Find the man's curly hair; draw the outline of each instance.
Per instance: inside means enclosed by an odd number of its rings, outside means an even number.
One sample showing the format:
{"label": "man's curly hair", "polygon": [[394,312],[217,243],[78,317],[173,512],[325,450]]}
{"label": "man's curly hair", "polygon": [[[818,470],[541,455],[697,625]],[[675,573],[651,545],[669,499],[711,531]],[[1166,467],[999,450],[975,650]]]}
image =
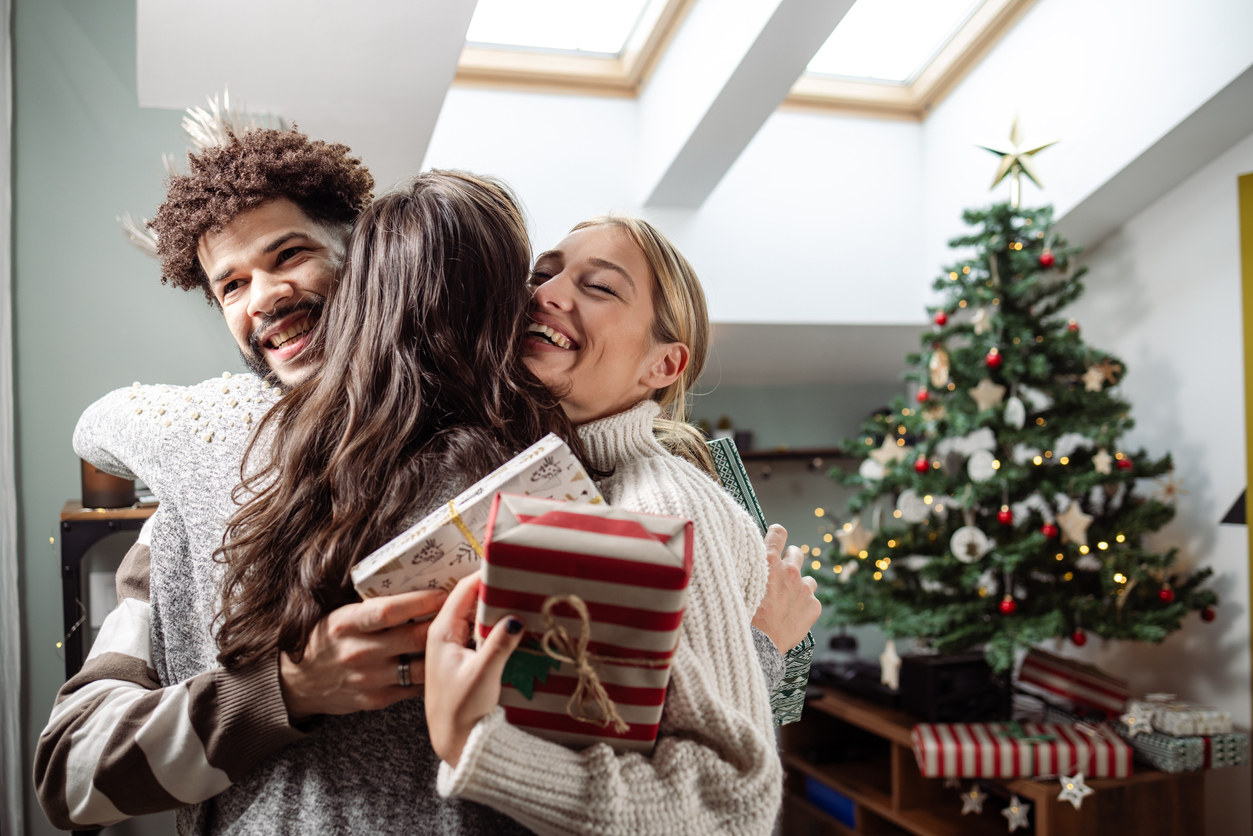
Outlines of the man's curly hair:
{"label": "man's curly hair", "polygon": [[240,214],[275,199],[288,198],[316,223],[337,225],[350,224],[370,202],[374,180],[359,158],[349,156],[350,150],[345,145],[314,141],[294,128],[290,130],[257,129],[231,138],[228,143],[188,155],[190,174],[170,177],[166,198],[148,225],[157,235],[157,251],[162,263],[162,281],[187,290],[202,289],[211,303],[215,302],[196,252],[203,235],[220,231]]}

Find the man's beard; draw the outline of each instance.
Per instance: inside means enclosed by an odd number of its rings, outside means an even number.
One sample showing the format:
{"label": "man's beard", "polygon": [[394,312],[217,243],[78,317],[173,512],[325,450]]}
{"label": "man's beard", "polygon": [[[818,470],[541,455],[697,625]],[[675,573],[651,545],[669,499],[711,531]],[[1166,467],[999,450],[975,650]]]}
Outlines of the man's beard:
{"label": "man's beard", "polygon": [[282,389],[288,388],[269,365],[266,359],[262,345],[257,335],[265,331],[271,324],[300,311],[308,311],[310,319],[316,324],[320,322],[325,303],[325,297],[314,294],[307,294],[302,300],[270,314],[253,330],[248,339],[248,350],[240,349],[240,355],[244,365],[264,380]]}

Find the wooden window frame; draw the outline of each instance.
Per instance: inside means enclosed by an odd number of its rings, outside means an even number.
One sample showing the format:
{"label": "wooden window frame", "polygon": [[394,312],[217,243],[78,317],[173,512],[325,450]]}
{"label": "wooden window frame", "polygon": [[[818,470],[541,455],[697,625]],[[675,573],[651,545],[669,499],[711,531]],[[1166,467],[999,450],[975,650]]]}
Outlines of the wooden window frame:
{"label": "wooden window frame", "polygon": [[[466,46],[461,54],[454,84],[535,92],[549,92],[636,98],[695,0],[651,0],[621,54],[616,57],[586,56],[550,51]],[[901,84],[803,74],[783,103],[784,108],[841,112],[920,121],[943,99],[1033,5],[1036,0],[985,0],[911,83]]]}
{"label": "wooden window frame", "polygon": [[454,80],[454,84],[545,92],[575,93],[632,98],[637,96],[694,0],[650,0],[629,40],[618,57],[584,56],[548,51],[467,46],[463,49]]}
{"label": "wooden window frame", "polygon": [[790,108],[826,110],[921,120],[938,104],[1018,21],[1036,0],[986,0],[967,20],[910,84],[901,84],[805,74],[799,79],[783,103]]}

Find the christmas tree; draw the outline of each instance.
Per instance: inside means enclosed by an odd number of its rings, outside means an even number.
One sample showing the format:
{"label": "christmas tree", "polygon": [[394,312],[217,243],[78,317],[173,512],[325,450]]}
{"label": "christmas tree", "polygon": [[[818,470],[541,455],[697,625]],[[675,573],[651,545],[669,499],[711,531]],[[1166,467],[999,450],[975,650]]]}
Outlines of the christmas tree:
{"label": "christmas tree", "polygon": [[[891,638],[913,637],[946,654],[982,646],[993,669],[1001,673],[1013,666],[1014,650],[1060,636],[1082,646],[1089,635],[1160,643],[1194,609],[1211,620],[1217,596],[1200,586],[1211,570],[1188,573],[1177,568],[1177,548],[1155,553],[1144,539],[1171,520],[1177,491],[1169,455],[1154,460],[1145,450],[1126,450],[1119,441],[1134,426],[1129,406],[1117,393],[1126,368],[1118,358],[1085,344],[1078,324],[1060,312],[1083,293],[1082,270],[1072,265],[1077,252],[1052,231],[1052,208],[1020,210],[1015,201],[963,214],[973,232],[950,243],[973,255],[954,265],[934,284],[943,302],[931,311],[936,328],[922,336],[923,351],[908,357],[917,400],[898,398],[887,413],[876,415],[845,448],[852,456],[866,456],[857,473],[833,471],[833,478],[859,489],[849,504],[850,520],[836,531],[830,565],[815,572],[829,624],[878,623]],[[1145,493],[1145,479],[1157,479],[1155,495]]]}

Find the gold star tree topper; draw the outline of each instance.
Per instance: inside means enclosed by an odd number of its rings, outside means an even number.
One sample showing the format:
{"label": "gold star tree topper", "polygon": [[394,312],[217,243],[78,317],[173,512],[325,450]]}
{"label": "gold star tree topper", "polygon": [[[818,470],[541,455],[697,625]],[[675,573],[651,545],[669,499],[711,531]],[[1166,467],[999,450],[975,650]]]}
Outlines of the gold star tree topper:
{"label": "gold star tree topper", "polygon": [[1011,187],[1011,206],[1017,210],[1020,200],[1020,178],[1023,173],[1038,187],[1043,188],[1031,158],[1037,153],[1058,142],[1057,137],[1042,141],[1036,140],[1025,141],[1020,133],[1018,115],[1014,116],[1008,143],[996,142],[976,145],[1002,157],[991,188],[995,188],[1006,177],[1010,177]]}

